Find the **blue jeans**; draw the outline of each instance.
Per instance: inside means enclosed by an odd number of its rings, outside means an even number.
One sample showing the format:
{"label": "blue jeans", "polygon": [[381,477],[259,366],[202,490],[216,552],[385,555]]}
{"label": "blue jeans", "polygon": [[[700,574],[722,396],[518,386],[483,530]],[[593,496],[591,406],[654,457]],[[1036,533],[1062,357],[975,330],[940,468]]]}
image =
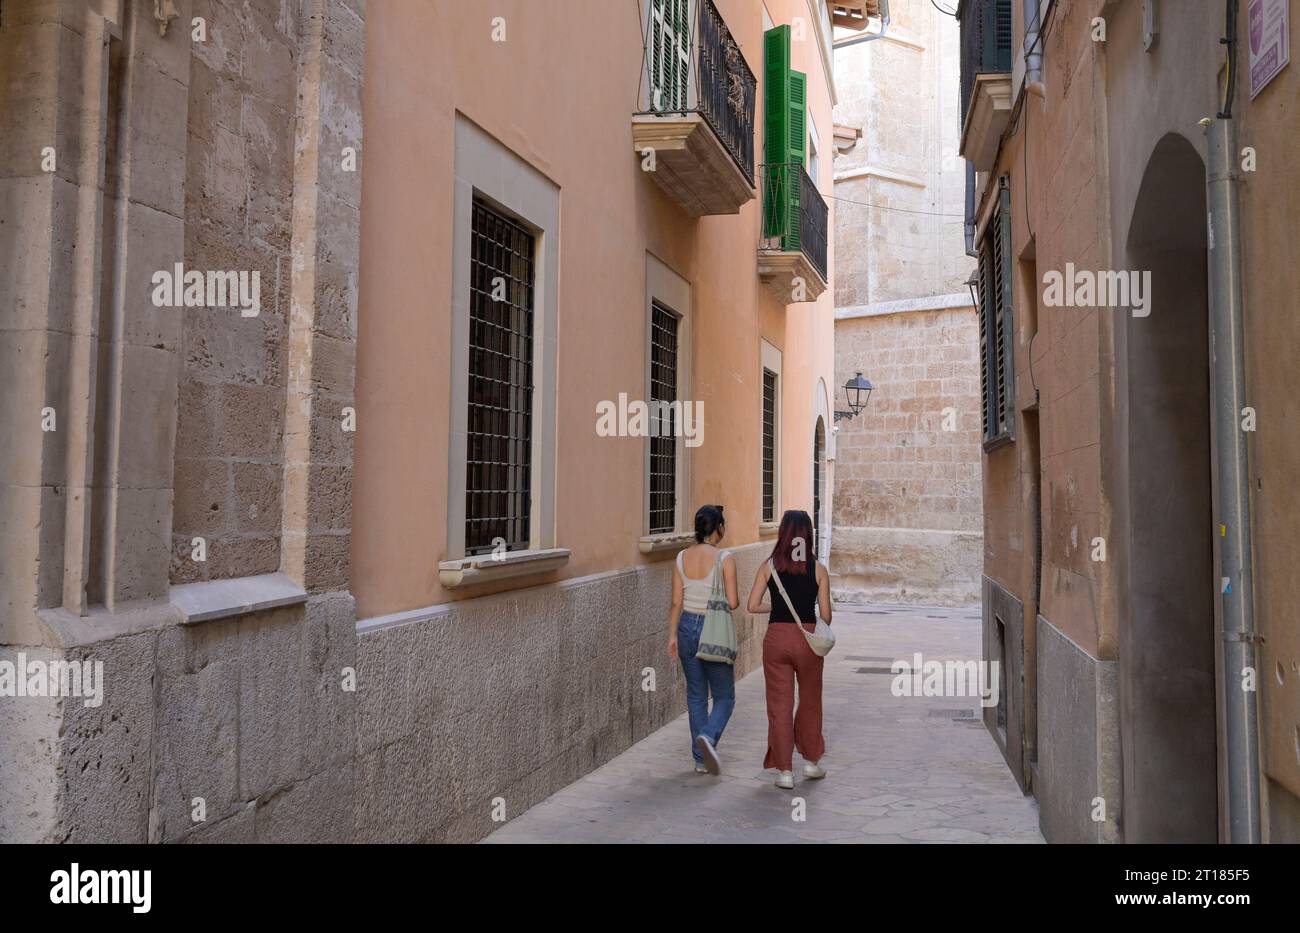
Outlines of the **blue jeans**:
{"label": "blue jeans", "polygon": [[[702,758],[695,745],[695,738],[703,734],[716,747],[735,706],[734,665],[697,659],[696,654],[704,621],[703,614],[682,612],[678,628],[678,654],[687,684],[687,698],[692,756],[697,763],[702,763]],[[713,707],[710,713],[708,699],[710,691],[713,697]]]}

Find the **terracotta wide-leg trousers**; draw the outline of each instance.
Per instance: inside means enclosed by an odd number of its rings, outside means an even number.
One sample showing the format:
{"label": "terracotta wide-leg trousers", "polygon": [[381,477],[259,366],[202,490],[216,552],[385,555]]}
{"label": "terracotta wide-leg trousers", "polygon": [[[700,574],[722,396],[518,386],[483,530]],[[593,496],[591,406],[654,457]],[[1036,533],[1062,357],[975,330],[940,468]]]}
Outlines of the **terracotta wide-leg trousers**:
{"label": "terracotta wide-leg trousers", "polygon": [[[796,747],[807,762],[819,762],[825,750],[822,728],[822,685],[824,660],[812,651],[803,635],[790,623],[769,623],[763,644],[763,661],[769,729],[769,743],[763,767],[791,771],[793,751]],[[799,699],[798,712],[794,710],[796,680]],[[815,626],[807,625],[805,629],[811,632]]]}

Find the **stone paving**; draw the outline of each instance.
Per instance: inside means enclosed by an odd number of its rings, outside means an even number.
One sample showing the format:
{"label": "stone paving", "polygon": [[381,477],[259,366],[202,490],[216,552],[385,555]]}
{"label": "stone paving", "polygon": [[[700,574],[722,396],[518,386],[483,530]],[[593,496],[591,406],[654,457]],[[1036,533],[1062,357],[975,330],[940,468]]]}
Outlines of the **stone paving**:
{"label": "stone paving", "polygon": [[[973,697],[893,697],[889,663],[919,651],[925,660],[980,658],[979,607],[941,608],[836,604],[834,620],[838,644],[827,660],[824,687],[825,780],[803,782],[801,758],[795,756],[796,789],[791,793],[772,786],[777,772],[760,767],[767,744],[763,672],[752,672],[737,685],[737,707],[718,749],[724,765],[722,776],[696,775],[693,770],[685,714],[595,771],[518,816],[483,841],[497,843],[616,843],[631,842],[1042,843],[1035,801],[1021,793],[988,732],[978,718],[979,700]],[[806,820],[794,820],[797,797],[804,801]]]}

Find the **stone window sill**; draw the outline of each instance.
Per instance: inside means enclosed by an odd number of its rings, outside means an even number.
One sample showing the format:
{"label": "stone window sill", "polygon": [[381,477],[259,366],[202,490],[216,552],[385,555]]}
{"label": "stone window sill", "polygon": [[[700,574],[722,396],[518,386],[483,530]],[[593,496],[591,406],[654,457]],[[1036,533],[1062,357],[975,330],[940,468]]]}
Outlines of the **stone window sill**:
{"label": "stone window sill", "polygon": [[284,573],[273,573],[252,576],[179,585],[170,588],[168,600],[184,614],[183,623],[197,623],[305,603],[307,599],[307,592]]}
{"label": "stone window sill", "polygon": [[1005,431],[995,436],[985,440],[982,444],[983,452],[988,453],[1006,445],[1013,443],[1014,439],[1013,435],[1009,431]]}
{"label": "stone window sill", "polygon": [[567,564],[571,551],[564,548],[548,548],[506,552],[498,556],[490,553],[440,562],[438,566],[440,583],[448,589],[506,579],[519,576],[540,574],[555,570]]}
{"label": "stone window sill", "polygon": [[639,548],[641,553],[649,554],[680,550],[696,542],[693,532],[671,532],[644,536],[639,539]]}
{"label": "stone window sill", "polygon": [[778,532],[779,528],[779,523],[775,522],[766,522],[759,525],[759,533],[760,537],[767,538],[775,536]]}

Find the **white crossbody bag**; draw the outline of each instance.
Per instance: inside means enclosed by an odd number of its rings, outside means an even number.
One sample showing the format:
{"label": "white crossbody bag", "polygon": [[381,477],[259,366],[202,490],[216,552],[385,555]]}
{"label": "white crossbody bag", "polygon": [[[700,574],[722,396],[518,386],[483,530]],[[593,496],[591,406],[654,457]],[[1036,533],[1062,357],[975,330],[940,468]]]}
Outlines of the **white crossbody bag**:
{"label": "white crossbody bag", "polygon": [[[804,628],[799,616],[792,603],[774,566],[773,562],[769,560],[769,569],[772,577],[792,617],[797,628],[804,636],[810,648],[816,655],[824,657],[831,651],[835,643],[835,637],[829,625],[818,616],[816,617],[815,630],[810,633]],[[816,605],[814,602],[814,611],[816,616]]]}

